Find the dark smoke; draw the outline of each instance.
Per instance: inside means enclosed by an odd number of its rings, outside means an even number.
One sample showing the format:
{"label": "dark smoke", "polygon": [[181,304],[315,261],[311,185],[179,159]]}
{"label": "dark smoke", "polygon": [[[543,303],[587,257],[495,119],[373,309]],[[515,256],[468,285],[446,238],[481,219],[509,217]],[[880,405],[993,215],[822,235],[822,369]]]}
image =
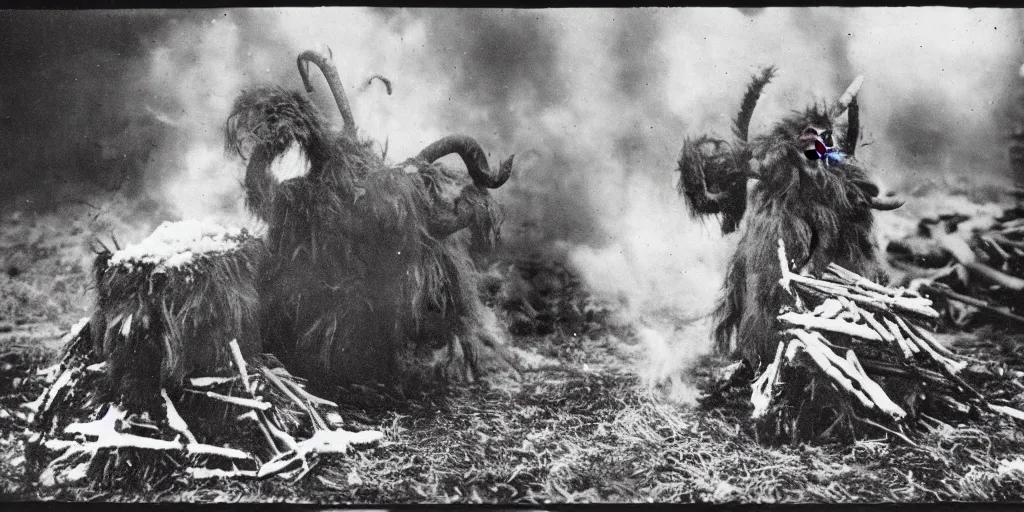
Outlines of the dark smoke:
{"label": "dark smoke", "polygon": [[[194,109],[177,94],[180,88],[204,85],[180,83],[180,73],[209,59],[208,52],[185,44],[219,19],[229,20],[228,12],[201,10],[134,10],[130,11],[8,11],[0,13],[0,30],[10,42],[0,49],[5,68],[0,77],[0,137],[5,141],[0,152],[6,170],[0,177],[0,205],[19,197],[38,207],[51,207],[69,201],[98,202],[118,195],[129,200],[138,215],[161,217],[170,215],[161,192],[162,185],[179,175],[180,157],[197,136],[173,124]],[[230,21],[245,28],[239,31],[240,43],[232,58],[244,63],[252,57],[246,47],[264,47],[276,37],[272,26],[262,25],[250,12],[230,12]],[[162,76],[154,72],[155,57],[170,41],[174,41],[171,58],[179,68]]]}
{"label": "dark smoke", "polygon": [[5,172],[0,178],[0,201],[5,201],[17,194],[32,190],[48,190],[85,185],[102,189],[122,186],[127,192],[137,196],[144,188],[144,180],[131,171],[145,165],[163,132],[160,124],[141,115],[136,99],[146,96],[138,77],[145,73],[145,55],[151,45],[153,35],[168,25],[171,20],[187,17],[187,13],[151,12],[65,12],[9,11],[0,14],[0,32],[7,35],[9,44],[1,51],[6,70],[0,75],[3,103],[1,132]]}
{"label": "dark smoke", "polygon": [[[573,70],[559,67],[560,28],[536,12],[508,10],[413,11],[407,22],[424,21],[429,44],[436,48],[434,65],[450,74],[452,82],[452,104],[445,112],[445,124],[474,135],[487,147],[501,146],[519,152],[519,174],[506,193],[508,218],[519,220],[506,225],[512,247],[528,250],[559,240],[575,243],[599,236],[594,214],[581,192],[586,190],[585,174],[592,163],[565,152],[573,133],[538,133],[534,124],[544,113],[565,103],[573,93]],[[467,125],[466,120],[475,118],[483,121]],[[535,165],[521,165],[531,161],[531,156],[538,159]],[[525,181],[535,187],[522,187]]]}

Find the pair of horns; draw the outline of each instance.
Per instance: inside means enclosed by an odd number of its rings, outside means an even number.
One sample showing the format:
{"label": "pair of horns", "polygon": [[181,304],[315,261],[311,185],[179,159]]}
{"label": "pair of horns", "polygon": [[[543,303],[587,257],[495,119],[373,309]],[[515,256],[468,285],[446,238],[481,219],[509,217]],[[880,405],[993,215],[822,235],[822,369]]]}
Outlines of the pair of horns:
{"label": "pair of horns", "polygon": [[[464,135],[453,135],[440,139],[423,149],[416,158],[431,163],[449,154],[458,154],[462,159],[474,184],[479,187],[495,189],[501,186],[510,178],[514,155],[502,162],[497,173],[492,174],[483,150],[479,143],[471,137]],[[309,63],[315,64],[323,73],[336,102],[345,125],[344,130],[351,136],[355,136],[356,128],[350,105],[343,89],[338,71],[331,58],[330,49],[327,54],[313,50],[304,51],[297,58],[297,65],[307,93],[315,90],[309,77]],[[378,74],[370,78],[369,84],[375,79],[379,79],[386,85],[389,95],[392,91],[391,82]]]}

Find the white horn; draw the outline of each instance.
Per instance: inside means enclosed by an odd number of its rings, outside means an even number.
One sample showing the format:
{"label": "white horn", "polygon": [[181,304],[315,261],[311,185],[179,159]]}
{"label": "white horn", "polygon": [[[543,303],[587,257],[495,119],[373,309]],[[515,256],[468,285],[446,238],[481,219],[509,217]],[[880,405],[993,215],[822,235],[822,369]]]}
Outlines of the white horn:
{"label": "white horn", "polygon": [[863,75],[858,75],[838,100],[835,107],[836,117],[840,115],[848,108],[850,104],[857,95],[863,83],[864,79]]}

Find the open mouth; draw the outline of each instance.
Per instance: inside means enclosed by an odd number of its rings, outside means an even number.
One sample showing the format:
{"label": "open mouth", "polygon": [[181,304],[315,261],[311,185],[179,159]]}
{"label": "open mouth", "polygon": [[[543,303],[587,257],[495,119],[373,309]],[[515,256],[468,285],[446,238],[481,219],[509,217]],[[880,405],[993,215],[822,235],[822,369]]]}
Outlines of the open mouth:
{"label": "open mouth", "polygon": [[829,150],[822,141],[816,139],[804,149],[804,155],[810,160],[815,160],[824,159]]}

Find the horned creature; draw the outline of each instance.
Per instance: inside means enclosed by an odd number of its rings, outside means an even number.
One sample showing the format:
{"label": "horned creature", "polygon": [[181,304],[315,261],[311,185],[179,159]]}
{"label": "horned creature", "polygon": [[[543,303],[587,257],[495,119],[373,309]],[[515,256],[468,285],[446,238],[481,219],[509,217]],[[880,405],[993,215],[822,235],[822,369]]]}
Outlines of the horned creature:
{"label": "horned creature", "polygon": [[[723,235],[738,230],[746,212],[746,224],[729,263],[721,297],[714,312],[715,327],[713,335],[718,353],[728,353],[733,336],[739,353],[755,369],[771,360],[778,344],[776,318],[787,299],[779,281],[778,241],[782,238],[794,269],[817,274],[833,262],[873,280],[883,278],[872,233],[872,210],[891,210],[903,205],[898,199],[879,196],[879,188],[854,158],[860,129],[857,93],[863,80],[859,77],[833,105],[813,105],[783,119],[764,134],[748,139],[750,121],[760,94],[776,72],[770,66],[752,78],[732,127],[736,140],[732,143],[706,135],[686,139],[678,162],[679,189],[695,219],[721,213]],[[838,123],[845,111],[845,127]],[[748,180],[755,180],[748,194]]]}
{"label": "horned creature", "polygon": [[[427,146],[416,156],[392,167],[384,162],[385,155],[374,151],[374,142],[360,136],[338,74],[328,54],[306,50],[296,60],[307,93],[313,91],[308,69],[311,62],[323,71],[345,125],[335,130],[310,100],[299,92],[269,86],[244,92],[237,98],[226,124],[226,147],[248,160],[245,181],[247,209],[268,223],[267,244],[270,255],[260,269],[261,318],[264,346],[296,374],[309,379],[312,388],[351,383],[392,385],[472,379],[491,361],[501,361],[502,350],[477,291],[474,261],[486,257],[497,239],[501,213],[487,191],[502,186],[512,174],[512,156],[502,162],[496,173],[491,171],[482,147],[466,135],[450,135]],[[309,162],[305,175],[277,182],[271,172],[271,163],[296,144]],[[459,155],[468,170],[469,180],[435,161],[452,153]]]}

